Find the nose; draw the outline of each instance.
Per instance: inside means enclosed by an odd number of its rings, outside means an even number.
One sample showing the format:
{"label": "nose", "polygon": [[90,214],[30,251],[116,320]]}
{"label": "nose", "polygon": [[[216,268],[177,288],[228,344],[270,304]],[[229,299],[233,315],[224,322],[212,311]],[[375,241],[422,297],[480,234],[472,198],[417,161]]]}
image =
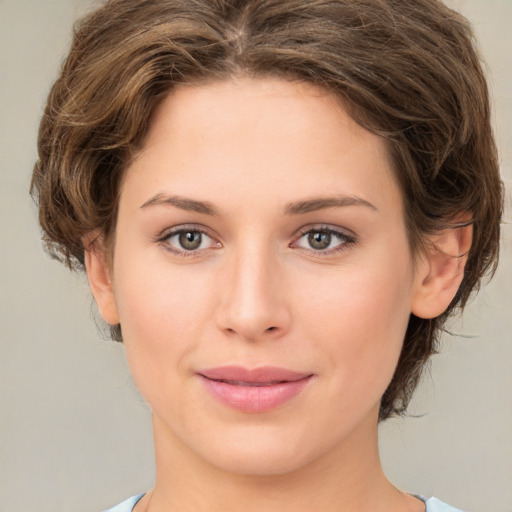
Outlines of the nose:
{"label": "nose", "polygon": [[232,255],[222,274],[222,281],[219,285],[220,300],[216,316],[217,325],[226,335],[250,342],[255,342],[265,339],[276,339],[281,337],[289,330],[291,322],[291,313],[286,289],[282,262],[266,248],[248,247],[244,250]]}

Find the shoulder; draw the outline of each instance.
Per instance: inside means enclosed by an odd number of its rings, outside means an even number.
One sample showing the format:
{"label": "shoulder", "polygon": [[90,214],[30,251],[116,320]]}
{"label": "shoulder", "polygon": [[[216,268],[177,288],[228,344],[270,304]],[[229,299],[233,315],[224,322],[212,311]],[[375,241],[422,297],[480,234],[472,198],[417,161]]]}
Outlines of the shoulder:
{"label": "shoulder", "polygon": [[434,497],[425,500],[426,506],[426,512],[462,512],[461,510],[453,507],[449,505]]}
{"label": "shoulder", "polygon": [[144,494],[141,494],[134,496],[113,507],[103,512],[132,512],[133,509],[137,502],[141,499]]}

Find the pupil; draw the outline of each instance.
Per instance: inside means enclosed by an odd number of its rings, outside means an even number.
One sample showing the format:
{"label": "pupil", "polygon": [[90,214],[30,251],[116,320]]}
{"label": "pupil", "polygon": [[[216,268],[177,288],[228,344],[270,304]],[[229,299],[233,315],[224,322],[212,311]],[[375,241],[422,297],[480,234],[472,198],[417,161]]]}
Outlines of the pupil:
{"label": "pupil", "polygon": [[322,232],[313,232],[308,235],[309,242],[312,247],[316,249],[325,249],[329,246],[331,241],[331,237],[330,233]]}
{"label": "pupil", "polygon": [[191,250],[198,249],[201,244],[201,240],[202,236],[201,233],[196,231],[197,232],[184,232],[180,233],[179,240],[180,244],[184,249]]}

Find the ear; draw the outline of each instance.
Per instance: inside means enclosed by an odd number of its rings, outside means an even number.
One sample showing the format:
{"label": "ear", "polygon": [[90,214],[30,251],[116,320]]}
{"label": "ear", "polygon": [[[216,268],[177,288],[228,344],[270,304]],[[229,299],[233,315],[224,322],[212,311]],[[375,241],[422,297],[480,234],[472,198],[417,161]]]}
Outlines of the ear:
{"label": "ear", "polygon": [[109,325],[116,325],[120,323],[115,300],[113,287],[111,279],[111,271],[104,246],[98,233],[94,232],[85,236],[83,240],[84,250],[84,260],[88,279],[91,291],[97,304],[103,318]]}
{"label": "ear", "polygon": [[437,234],[429,237],[426,253],[418,264],[417,269],[417,281],[411,310],[414,315],[421,318],[434,318],[442,314],[448,307],[457,293],[464,276],[464,270],[472,240],[472,226],[467,224],[469,220],[469,216],[457,219],[459,227],[448,228]]}

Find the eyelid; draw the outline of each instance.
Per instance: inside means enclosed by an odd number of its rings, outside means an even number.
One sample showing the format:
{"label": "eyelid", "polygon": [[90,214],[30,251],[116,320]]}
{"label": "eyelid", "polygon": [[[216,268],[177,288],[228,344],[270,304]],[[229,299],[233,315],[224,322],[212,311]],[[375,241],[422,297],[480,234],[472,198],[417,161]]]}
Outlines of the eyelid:
{"label": "eyelid", "polygon": [[200,232],[212,238],[215,238],[208,232],[209,230],[207,227],[200,224],[187,224],[180,224],[165,228],[158,233],[155,237],[157,241],[165,239],[174,234],[178,232],[187,231],[187,230]]}
{"label": "eyelid", "polygon": [[[216,249],[221,247],[221,244],[214,235],[211,234],[208,229],[201,225],[195,224],[183,224],[164,229],[155,237],[155,241],[160,244],[168,251],[179,256],[188,257],[200,256],[204,254],[204,252],[210,249]],[[188,251],[184,249],[181,250],[174,247],[167,241],[172,237],[186,231],[197,232],[211,239],[215,244],[211,247]]]}
{"label": "eyelid", "polygon": [[310,225],[299,229],[298,235],[294,237],[294,241],[290,244],[290,248],[296,246],[297,242],[306,235],[312,232],[325,232],[331,234],[340,240],[340,244],[332,249],[320,250],[316,250],[312,248],[309,249],[301,247],[296,247],[299,249],[307,252],[316,256],[325,257],[342,252],[357,243],[357,238],[354,232],[346,228],[324,224],[318,224],[316,225]]}

